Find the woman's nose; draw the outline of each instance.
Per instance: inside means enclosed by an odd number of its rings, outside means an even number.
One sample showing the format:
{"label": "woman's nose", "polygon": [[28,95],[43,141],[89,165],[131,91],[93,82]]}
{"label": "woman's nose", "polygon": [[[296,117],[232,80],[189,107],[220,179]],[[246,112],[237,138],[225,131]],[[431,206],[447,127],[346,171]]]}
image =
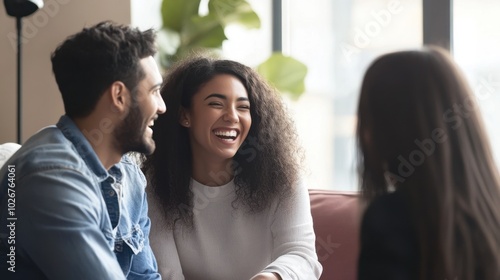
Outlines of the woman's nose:
{"label": "woman's nose", "polygon": [[238,115],[236,111],[236,109],[231,107],[227,109],[223,117],[223,120],[226,121],[233,123],[239,122],[238,121]]}

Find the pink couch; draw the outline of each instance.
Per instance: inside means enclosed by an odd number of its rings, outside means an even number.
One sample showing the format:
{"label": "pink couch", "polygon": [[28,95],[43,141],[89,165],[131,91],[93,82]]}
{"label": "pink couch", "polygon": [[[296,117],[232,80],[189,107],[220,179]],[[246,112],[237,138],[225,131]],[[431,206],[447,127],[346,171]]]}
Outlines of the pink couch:
{"label": "pink couch", "polygon": [[357,260],[359,252],[359,236],[360,210],[359,193],[355,192],[343,192],[324,190],[311,190],[309,192],[316,239],[316,249],[319,260],[323,267],[323,272],[320,280],[355,280],[357,277]]}

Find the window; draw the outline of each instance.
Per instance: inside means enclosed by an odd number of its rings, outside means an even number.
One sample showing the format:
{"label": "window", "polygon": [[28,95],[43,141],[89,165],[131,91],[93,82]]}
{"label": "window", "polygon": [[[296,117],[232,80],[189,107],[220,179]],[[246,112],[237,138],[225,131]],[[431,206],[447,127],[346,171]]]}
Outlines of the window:
{"label": "window", "polygon": [[495,0],[485,0],[481,1],[465,0],[455,0],[453,4],[453,53],[456,60],[465,74],[477,98],[491,143],[493,147],[495,159],[498,163],[500,160],[500,132],[498,128],[500,127],[500,112],[499,108],[500,102],[500,55],[498,55],[500,48],[500,35],[498,32],[500,8],[500,2]]}
{"label": "window", "polygon": [[[306,180],[309,188],[348,190],[357,190],[355,158],[355,144],[356,106],[361,81],[365,70],[373,59],[383,53],[400,49],[416,48],[422,45],[422,1],[374,0],[370,1],[356,0],[318,0],[308,2],[281,0],[281,11],[282,23],[282,52],[304,62],[308,67],[308,74],[306,78],[306,91],[298,101],[287,101],[298,130],[299,136],[306,153]],[[272,8],[272,1],[250,0],[251,5],[261,18],[262,26],[260,30],[246,30],[236,26],[228,28],[228,40],[224,47],[224,55],[251,66],[255,66],[267,58],[271,52]]]}
{"label": "window", "polygon": [[292,103],[298,129],[307,153],[308,165],[311,171],[308,177],[308,187],[343,190],[357,190],[356,169],[355,134],[357,102],[362,79],[365,71],[374,58],[383,53],[401,49],[416,48],[422,45],[422,1],[418,0],[407,1],[385,0],[353,0],[347,1],[317,0],[313,2],[283,1],[283,35],[284,39],[283,51],[307,64],[309,71],[306,80],[306,92],[298,102]]}
{"label": "window", "polygon": [[[455,59],[461,67],[478,98],[492,143],[500,143],[500,132],[495,132],[500,125],[500,111],[496,108],[500,101],[500,55],[496,55],[500,49],[500,36],[497,31],[499,23],[500,2],[496,0],[450,0],[446,1],[424,0],[317,0],[311,1],[273,0],[269,1],[248,0],[261,19],[261,29],[248,30],[238,26],[230,26],[225,30],[229,40],[224,43],[223,52],[225,57],[236,60],[250,66],[256,66],[271,54],[272,46],[273,14],[281,16],[281,48],[284,54],[293,56],[307,65],[306,91],[298,101],[286,100],[297,125],[299,136],[306,152],[308,173],[306,178],[309,188],[345,190],[357,190],[357,179],[355,161],[355,141],[356,109],[361,82],[365,71],[374,58],[384,53],[405,49],[420,48],[423,44],[436,43],[447,46],[451,45]],[[493,146],[496,158],[500,161],[500,147]],[[281,2],[281,10],[273,10],[273,2]],[[161,0],[156,0],[154,5],[159,6]]]}

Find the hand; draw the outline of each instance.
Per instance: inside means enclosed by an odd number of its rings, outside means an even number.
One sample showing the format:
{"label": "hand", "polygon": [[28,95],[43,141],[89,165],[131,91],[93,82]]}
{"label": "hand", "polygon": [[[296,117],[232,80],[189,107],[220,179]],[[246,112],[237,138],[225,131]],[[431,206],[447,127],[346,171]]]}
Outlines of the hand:
{"label": "hand", "polygon": [[261,273],[259,274],[258,274],[249,280],[282,280],[282,278],[276,273]]}

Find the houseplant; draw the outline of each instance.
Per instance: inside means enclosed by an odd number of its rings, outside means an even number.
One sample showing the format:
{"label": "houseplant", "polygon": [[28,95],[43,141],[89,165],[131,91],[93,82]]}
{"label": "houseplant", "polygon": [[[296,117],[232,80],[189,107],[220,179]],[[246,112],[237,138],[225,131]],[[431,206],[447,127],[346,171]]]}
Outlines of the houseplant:
{"label": "houseplant", "polygon": [[[247,28],[260,28],[261,24],[258,16],[246,0],[208,0],[208,14],[200,14],[200,8],[201,0],[163,0],[161,10],[163,24],[160,33],[160,59],[162,67],[167,68],[177,60],[194,51],[212,52],[216,55],[221,53],[223,41],[227,39],[224,29],[231,24],[239,24]],[[293,99],[298,99],[305,90],[304,81],[308,68],[302,63],[291,57],[275,52],[265,61],[254,68],[281,93],[287,94]]]}

